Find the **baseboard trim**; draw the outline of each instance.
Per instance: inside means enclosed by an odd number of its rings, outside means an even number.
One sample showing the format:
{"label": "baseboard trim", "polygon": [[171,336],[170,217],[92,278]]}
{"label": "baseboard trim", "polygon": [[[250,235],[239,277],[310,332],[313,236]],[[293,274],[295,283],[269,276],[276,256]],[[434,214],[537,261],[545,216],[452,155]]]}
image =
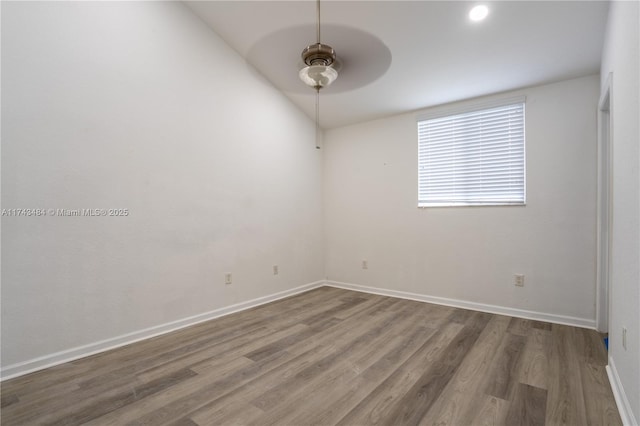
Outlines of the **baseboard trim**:
{"label": "baseboard trim", "polygon": [[394,290],[366,286],[335,281],[326,281],[326,285],[334,287],[357,291],[424,302],[478,311],[529,319],[584,328],[595,329],[595,320],[531,311],[500,306],[447,298],[426,295]]}
{"label": "baseboard trim", "polygon": [[325,281],[317,281],[291,289],[232,305],[197,315],[115,337],[81,346],[10,365],[0,370],[0,381],[6,380],[82,358],[171,332],[213,319],[248,309],[324,286]]}
{"label": "baseboard trim", "polygon": [[617,407],[621,417],[624,426],[638,426],[638,424],[631,409],[630,403],[627,397],[619,377],[614,361],[611,356],[609,356],[606,368],[607,373]]}
{"label": "baseboard trim", "polygon": [[373,287],[335,281],[317,281],[291,289],[221,308],[212,311],[100,341],[43,356],[22,362],[10,365],[0,370],[0,381],[6,380],[106,351],[171,332],[213,319],[248,309],[311,290],[325,285],[350,290],[393,297],[498,314],[587,328],[595,329],[595,320],[585,319],[517,309],[466,301]]}

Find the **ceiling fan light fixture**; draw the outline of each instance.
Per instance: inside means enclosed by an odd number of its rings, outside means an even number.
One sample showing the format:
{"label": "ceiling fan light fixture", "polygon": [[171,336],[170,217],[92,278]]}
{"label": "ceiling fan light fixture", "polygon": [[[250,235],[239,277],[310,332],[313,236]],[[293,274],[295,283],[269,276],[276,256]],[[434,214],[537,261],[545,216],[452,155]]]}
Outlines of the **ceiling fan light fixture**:
{"label": "ceiling fan light fixture", "polygon": [[325,65],[311,65],[305,67],[299,71],[299,77],[305,84],[317,90],[329,86],[338,77],[338,72],[333,67]]}
{"label": "ceiling fan light fixture", "polygon": [[488,16],[489,10],[487,6],[482,4],[478,5],[477,5],[470,10],[469,15],[469,19],[475,22],[478,22],[483,20]]}
{"label": "ceiling fan light fixture", "polygon": [[306,66],[299,71],[299,77],[305,84],[318,90],[331,84],[337,78],[338,74],[337,70],[332,67],[336,59],[336,55],[334,49],[330,46],[318,42],[307,46],[302,52],[301,57]]}

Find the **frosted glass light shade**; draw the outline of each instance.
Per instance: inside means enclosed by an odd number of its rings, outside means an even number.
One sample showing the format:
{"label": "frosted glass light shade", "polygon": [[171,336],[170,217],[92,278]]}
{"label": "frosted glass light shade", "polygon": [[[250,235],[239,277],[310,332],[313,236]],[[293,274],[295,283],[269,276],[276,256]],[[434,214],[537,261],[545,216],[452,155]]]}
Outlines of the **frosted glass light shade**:
{"label": "frosted glass light shade", "polygon": [[338,72],[333,67],[324,65],[312,65],[305,67],[299,71],[299,78],[306,84],[314,88],[322,88],[330,85],[338,77]]}
{"label": "frosted glass light shade", "polygon": [[470,10],[469,14],[469,18],[473,21],[478,22],[484,20],[487,16],[489,12],[489,10],[487,6],[483,5],[477,5]]}

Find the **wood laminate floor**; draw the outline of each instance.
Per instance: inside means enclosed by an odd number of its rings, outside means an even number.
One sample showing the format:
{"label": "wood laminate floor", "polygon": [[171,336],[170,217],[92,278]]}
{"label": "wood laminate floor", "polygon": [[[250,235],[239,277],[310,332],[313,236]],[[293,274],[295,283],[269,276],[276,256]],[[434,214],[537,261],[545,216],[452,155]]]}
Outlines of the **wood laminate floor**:
{"label": "wood laminate floor", "polygon": [[2,425],[204,425],[401,425],[621,425],[605,370],[606,354],[599,335],[595,331],[324,287],[308,292],[94,356],[68,363],[2,383]]}

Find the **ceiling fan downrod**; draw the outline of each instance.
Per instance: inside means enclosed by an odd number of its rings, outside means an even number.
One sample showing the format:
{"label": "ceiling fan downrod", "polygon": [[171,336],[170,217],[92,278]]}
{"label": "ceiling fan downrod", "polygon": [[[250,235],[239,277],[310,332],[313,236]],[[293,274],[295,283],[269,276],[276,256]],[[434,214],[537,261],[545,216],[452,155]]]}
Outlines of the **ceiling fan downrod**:
{"label": "ceiling fan downrod", "polygon": [[337,70],[332,66],[336,60],[336,53],[332,47],[321,42],[321,29],[320,0],[316,0],[317,12],[317,23],[316,27],[317,43],[309,45],[303,50],[301,56],[303,61],[306,66],[299,72],[299,76],[303,82],[317,91],[331,84],[338,76]]}

